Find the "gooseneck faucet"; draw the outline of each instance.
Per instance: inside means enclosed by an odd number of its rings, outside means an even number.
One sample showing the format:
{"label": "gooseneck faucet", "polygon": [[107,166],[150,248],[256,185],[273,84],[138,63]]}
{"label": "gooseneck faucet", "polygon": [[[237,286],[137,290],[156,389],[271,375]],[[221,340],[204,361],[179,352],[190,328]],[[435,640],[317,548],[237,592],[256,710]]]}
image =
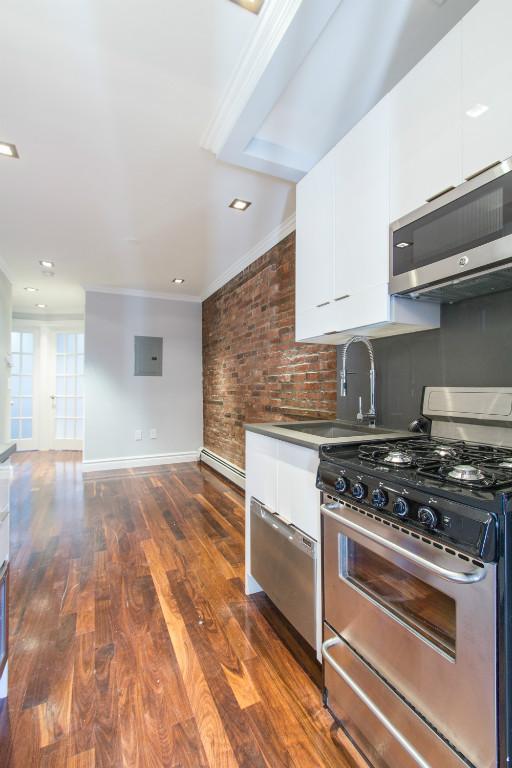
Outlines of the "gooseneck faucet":
{"label": "gooseneck faucet", "polygon": [[354,336],[345,343],[342,352],[341,387],[341,397],[347,396],[347,373],[346,366],[348,349],[353,343],[360,342],[364,344],[368,350],[370,361],[370,408],[367,413],[363,413],[362,406],[362,396],[359,397],[359,411],[357,414],[357,421],[366,421],[370,427],[376,427],[375,390],[376,376],[374,354],[372,345],[368,338],[361,336]]}

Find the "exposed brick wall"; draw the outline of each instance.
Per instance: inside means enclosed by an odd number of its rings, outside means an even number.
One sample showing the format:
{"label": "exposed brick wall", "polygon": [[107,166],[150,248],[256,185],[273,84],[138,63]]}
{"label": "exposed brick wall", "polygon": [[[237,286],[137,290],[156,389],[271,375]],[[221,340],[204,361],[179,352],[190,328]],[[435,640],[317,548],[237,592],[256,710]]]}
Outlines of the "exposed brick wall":
{"label": "exposed brick wall", "polygon": [[204,402],[204,446],[228,460],[244,468],[244,423],[310,418],[333,418],[336,411],[336,347],[294,343],[295,283],[295,237],[292,233],[203,302],[203,380]]}

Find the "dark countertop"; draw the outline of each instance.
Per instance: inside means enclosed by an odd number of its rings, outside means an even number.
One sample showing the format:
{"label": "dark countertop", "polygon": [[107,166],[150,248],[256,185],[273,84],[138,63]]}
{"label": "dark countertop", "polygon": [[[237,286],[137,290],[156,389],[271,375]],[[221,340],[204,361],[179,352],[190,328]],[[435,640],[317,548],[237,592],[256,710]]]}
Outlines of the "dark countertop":
{"label": "dark countertop", "polygon": [[349,430],[351,426],[356,430],[359,425],[337,420],[317,420],[305,422],[280,422],[266,423],[244,424],[245,430],[313,449],[318,449],[321,445],[334,444],[344,444],[379,441],[389,441],[411,437],[411,433],[402,431],[389,429],[384,426],[378,425],[373,432],[369,430],[364,432],[354,431],[353,435],[347,436],[329,437],[317,435],[286,428],[288,424],[316,425],[329,424],[336,424]]}
{"label": "dark countertop", "polygon": [[5,462],[16,450],[16,442],[0,442],[0,463]]}

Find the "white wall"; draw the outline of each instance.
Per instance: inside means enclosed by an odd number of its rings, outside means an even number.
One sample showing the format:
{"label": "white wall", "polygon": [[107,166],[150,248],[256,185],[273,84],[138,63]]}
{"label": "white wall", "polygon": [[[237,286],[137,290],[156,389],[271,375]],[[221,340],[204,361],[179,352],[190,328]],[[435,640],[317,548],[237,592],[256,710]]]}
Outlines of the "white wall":
{"label": "white wall", "polygon": [[9,399],[8,382],[10,373],[6,358],[10,353],[10,342],[12,307],[12,287],[10,282],[0,269],[0,441],[9,439]]}
{"label": "white wall", "polygon": [[[202,445],[202,380],[201,303],[144,298],[88,291],[86,295],[85,320],[85,415],[84,462],[127,460],[134,457],[133,465],[144,463],[143,456],[178,454],[199,451]],[[134,335],[163,336],[163,377],[134,377]],[[135,441],[135,431],[141,429],[143,440]],[[157,428],[157,439],[150,439],[149,431]]]}

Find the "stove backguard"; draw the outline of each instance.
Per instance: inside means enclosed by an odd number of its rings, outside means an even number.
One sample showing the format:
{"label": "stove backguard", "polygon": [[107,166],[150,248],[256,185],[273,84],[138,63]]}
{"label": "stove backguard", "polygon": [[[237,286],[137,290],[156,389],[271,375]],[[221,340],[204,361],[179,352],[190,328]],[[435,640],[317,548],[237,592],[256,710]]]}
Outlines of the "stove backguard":
{"label": "stove backguard", "polygon": [[423,393],[421,413],[431,421],[431,436],[443,439],[463,440],[507,447],[512,447],[512,387],[425,387]]}

